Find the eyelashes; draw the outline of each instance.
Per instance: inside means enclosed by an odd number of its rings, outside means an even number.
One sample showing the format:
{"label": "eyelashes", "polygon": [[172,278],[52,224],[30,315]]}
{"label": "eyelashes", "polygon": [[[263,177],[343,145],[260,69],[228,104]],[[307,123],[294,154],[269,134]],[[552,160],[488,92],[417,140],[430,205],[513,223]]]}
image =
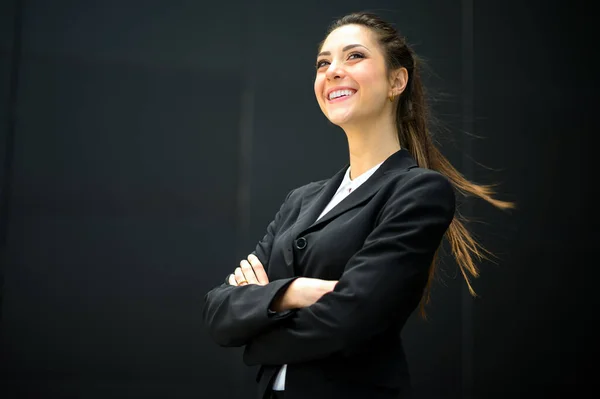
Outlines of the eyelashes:
{"label": "eyelashes", "polygon": [[[366,58],[365,57],[365,55],[359,52],[353,52],[348,55],[348,56],[347,60],[360,59]],[[326,65],[330,62],[326,60],[318,60],[315,66],[317,70]]]}
{"label": "eyelashes", "polygon": [[317,61],[316,66],[315,64],[316,69],[318,69],[324,66],[329,62],[327,61],[321,60],[323,61]]}
{"label": "eyelashes", "polygon": [[365,58],[364,54],[363,54],[359,52],[355,52],[350,54],[349,55],[348,59],[354,59],[351,57],[355,56],[360,59]]}

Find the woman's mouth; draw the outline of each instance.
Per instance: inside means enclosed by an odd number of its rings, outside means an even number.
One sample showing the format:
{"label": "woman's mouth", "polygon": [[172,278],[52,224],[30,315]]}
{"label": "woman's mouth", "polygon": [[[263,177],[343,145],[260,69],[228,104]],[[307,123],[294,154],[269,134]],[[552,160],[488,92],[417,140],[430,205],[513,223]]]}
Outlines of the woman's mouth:
{"label": "woman's mouth", "polygon": [[340,90],[335,90],[329,93],[328,97],[327,98],[330,103],[343,101],[354,95],[356,92],[356,90],[350,89],[342,89]]}

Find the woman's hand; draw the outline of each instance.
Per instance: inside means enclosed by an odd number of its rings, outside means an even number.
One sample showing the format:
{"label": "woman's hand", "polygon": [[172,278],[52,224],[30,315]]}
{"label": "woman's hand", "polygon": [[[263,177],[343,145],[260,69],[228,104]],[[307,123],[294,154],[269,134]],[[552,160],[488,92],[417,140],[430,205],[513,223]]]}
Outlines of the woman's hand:
{"label": "woman's hand", "polygon": [[273,301],[271,308],[274,311],[279,312],[287,310],[308,307],[315,303],[324,295],[333,291],[338,281],[334,280],[325,280],[312,278],[300,277],[293,281],[286,290]]}
{"label": "woman's hand", "polygon": [[265,270],[262,264],[256,256],[252,254],[250,254],[247,259],[240,262],[240,267],[236,268],[233,274],[230,275],[229,280],[229,285],[239,286],[249,284],[265,285],[269,283],[269,280]]}
{"label": "woman's hand", "polygon": [[[313,278],[299,277],[290,284],[287,289],[280,294],[272,303],[271,310],[278,312],[293,309],[301,308],[310,306],[318,301],[325,294],[333,291],[338,281],[334,280],[325,280]],[[250,284],[265,285],[269,283],[269,280],[263,265],[255,255],[250,254],[247,260],[240,261],[240,267],[236,268],[234,273],[229,276],[229,284],[235,286],[240,286]]]}

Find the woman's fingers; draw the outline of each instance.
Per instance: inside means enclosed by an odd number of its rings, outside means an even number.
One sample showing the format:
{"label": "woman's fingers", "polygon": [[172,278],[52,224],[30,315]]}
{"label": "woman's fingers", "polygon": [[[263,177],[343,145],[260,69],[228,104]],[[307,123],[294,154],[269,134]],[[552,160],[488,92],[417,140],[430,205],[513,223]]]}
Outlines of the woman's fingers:
{"label": "woman's fingers", "polygon": [[265,285],[269,283],[269,279],[263,266],[259,259],[254,254],[250,254],[247,260],[242,260],[239,267],[236,268],[233,275],[229,277],[229,284],[239,286],[249,284]]}
{"label": "woman's fingers", "polygon": [[262,264],[258,258],[254,254],[248,255],[248,260],[252,267],[255,275],[260,285],[265,285],[269,283],[269,280],[266,272]]}
{"label": "woman's fingers", "polygon": [[234,273],[237,284],[239,286],[245,285],[249,283],[248,279],[245,276],[240,266],[239,268],[236,268]]}
{"label": "woman's fingers", "polygon": [[258,281],[253,269],[249,262],[247,260],[243,260],[240,262],[240,266],[243,274],[245,278],[248,282],[250,284],[258,284]]}

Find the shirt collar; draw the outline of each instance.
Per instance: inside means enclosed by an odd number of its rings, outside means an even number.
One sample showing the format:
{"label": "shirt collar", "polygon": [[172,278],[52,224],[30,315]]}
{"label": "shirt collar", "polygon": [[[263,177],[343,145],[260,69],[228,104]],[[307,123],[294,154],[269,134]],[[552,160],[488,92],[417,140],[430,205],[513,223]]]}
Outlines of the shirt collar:
{"label": "shirt collar", "polygon": [[337,192],[348,188],[355,189],[367,180],[370,176],[374,174],[377,169],[381,166],[383,162],[381,162],[368,170],[353,180],[350,179],[350,167],[347,168],[346,172]]}

